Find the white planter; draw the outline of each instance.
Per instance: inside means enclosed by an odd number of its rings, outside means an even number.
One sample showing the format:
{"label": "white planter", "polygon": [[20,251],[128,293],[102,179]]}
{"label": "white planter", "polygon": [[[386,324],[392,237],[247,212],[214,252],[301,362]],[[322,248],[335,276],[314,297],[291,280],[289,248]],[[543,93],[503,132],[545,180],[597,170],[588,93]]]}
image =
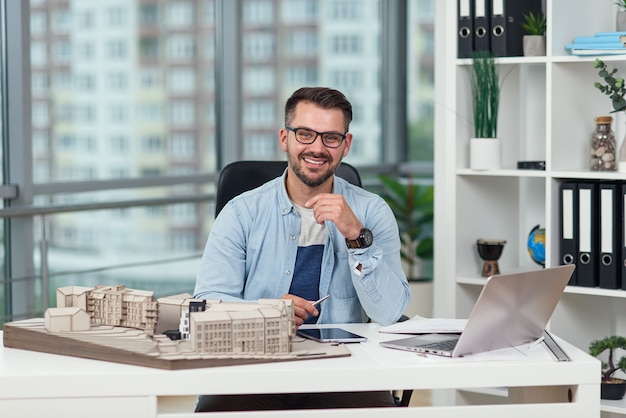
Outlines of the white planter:
{"label": "white planter", "polygon": [[626,31],[626,11],[617,11],[616,16],[616,31],[620,32],[625,31]]}
{"label": "white planter", "polygon": [[497,138],[470,138],[470,169],[477,170],[497,170],[501,169],[502,152],[501,139]]}
{"label": "white planter", "polygon": [[545,36],[541,35],[524,35],[523,38],[523,52],[524,56],[546,56],[546,41]]}

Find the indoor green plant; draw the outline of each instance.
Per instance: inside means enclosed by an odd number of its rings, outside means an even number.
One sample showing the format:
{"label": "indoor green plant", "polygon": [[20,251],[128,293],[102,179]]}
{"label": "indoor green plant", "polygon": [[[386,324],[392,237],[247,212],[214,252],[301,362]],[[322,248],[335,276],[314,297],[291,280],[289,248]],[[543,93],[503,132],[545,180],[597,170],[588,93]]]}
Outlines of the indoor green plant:
{"label": "indoor green plant", "polygon": [[527,34],[523,38],[523,52],[525,56],[544,56],[546,51],[545,33],[546,31],[546,16],[541,12],[536,14],[530,12],[523,15],[523,20],[520,26]]}
{"label": "indoor green plant", "polygon": [[413,181],[411,177],[405,182],[396,177],[380,174],[379,179],[383,187],[381,195],[391,208],[396,218],[400,232],[400,236],[402,243],[401,255],[409,279],[418,279],[423,273],[418,272],[421,261],[433,259],[433,253],[434,187],[430,184],[420,184]]}
{"label": "indoor green plant", "polygon": [[617,68],[609,68],[604,61],[596,58],[593,64],[594,68],[599,69],[598,73],[599,77],[603,79],[604,83],[594,82],[594,87],[610,98],[613,109],[611,113],[626,110],[626,100],[624,97],[626,94],[626,86],[623,78],[614,76],[618,72]]}
{"label": "indoor green plant", "polygon": [[499,70],[491,53],[484,51],[476,51],[472,54],[472,63],[470,71],[470,81],[474,128],[474,137],[470,139],[470,168],[478,170],[499,169],[501,165],[501,143],[497,136],[499,103],[500,97]]}
{"label": "indoor green plant", "polygon": [[626,381],[614,377],[614,373],[619,370],[626,373],[626,356],[623,356],[616,360],[616,350],[626,350],[626,338],[619,336],[610,336],[599,340],[591,341],[589,348],[589,352],[592,356],[597,357],[604,352],[608,350],[608,357],[607,362],[602,361],[602,372],[601,395],[602,399],[622,399],[626,391]]}
{"label": "indoor green plant", "polygon": [[546,29],[546,18],[544,14],[540,13],[535,14],[532,12],[523,15],[523,21],[520,25],[523,30],[527,32],[528,35],[536,35],[541,36],[545,35]]}
{"label": "indoor green plant", "polygon": [[[604,61],[596,58],[593,64],[594,68],[598,69],[598,75],[604,82],[594,82],[594,87],[598,89],[600,92],[609,97],[613,109],[610,113],[626,111],[626,87],[624,79],[620,77],[616,77],[617,68],[609,68]],[[617,160],[618,160],[617,169],[621,172],[626,172],[626,141],[623,140],[619,150]]]}

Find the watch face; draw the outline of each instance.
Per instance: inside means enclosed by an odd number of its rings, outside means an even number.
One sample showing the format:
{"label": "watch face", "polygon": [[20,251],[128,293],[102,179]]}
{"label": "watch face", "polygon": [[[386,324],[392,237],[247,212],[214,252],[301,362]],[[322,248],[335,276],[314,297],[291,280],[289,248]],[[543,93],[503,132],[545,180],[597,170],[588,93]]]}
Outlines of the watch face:
{"label": "watch face", "polygon": [[373,236],[372,232],[368,229],[365,228],[361,230],[361,234],[359,238],[362,240],[361,245],[362,243],[362,247],[369,247],[373,242]]}

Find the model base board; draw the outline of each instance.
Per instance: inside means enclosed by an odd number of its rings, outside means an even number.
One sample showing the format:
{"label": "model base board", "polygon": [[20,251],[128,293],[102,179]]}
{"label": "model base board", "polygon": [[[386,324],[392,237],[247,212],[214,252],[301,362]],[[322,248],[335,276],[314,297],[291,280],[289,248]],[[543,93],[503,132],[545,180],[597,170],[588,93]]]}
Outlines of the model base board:
{"label": "model base board", "polygon": [[13,348],[99,360],[170,370],[237,365],[310,359],[351,356],[347,346],[341,345],[321,344],[313,341],[294,339],[292,352],[286,354],[270,355],[249,354],[233,355],[203,355],[193,352],[188,346],[188,341],[171,341],[162,334],[151,336],[138,329],[108,326],[92,326],[89,331],[51,333],[46,330],[44,319],[38,318],[4,324],[3,333],[4,347]]}

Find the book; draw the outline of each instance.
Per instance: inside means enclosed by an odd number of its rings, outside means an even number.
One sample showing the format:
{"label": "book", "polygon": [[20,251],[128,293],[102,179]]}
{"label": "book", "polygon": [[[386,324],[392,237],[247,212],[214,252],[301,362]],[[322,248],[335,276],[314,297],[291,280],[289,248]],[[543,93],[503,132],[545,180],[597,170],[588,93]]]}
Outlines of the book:
{"label": "book", "polygon": [[595,36],[597,37],[612,36],[621,36],[626,35],[626,31],[614,31],[610,32],[595,32]]}
{"label": "book", "polygon": [[626,48],[616,49],[603,49],[571,49],[569,50],[572,55],[581,56],[591,56],[612,55],[617,55],[626,54]]}
{"label": "book", "polygon": [[581,36],[575,37],[573,42],[576,44],[579,43],[622,43],[626,42],[626,34],[621,35],[617,32],[610,35]]}
{"label": "book", "polygon": [[621,49],[625,48],[625,44],[621,42],[588,42],[584,43],[570,43],[565,46],[566,49]]}

